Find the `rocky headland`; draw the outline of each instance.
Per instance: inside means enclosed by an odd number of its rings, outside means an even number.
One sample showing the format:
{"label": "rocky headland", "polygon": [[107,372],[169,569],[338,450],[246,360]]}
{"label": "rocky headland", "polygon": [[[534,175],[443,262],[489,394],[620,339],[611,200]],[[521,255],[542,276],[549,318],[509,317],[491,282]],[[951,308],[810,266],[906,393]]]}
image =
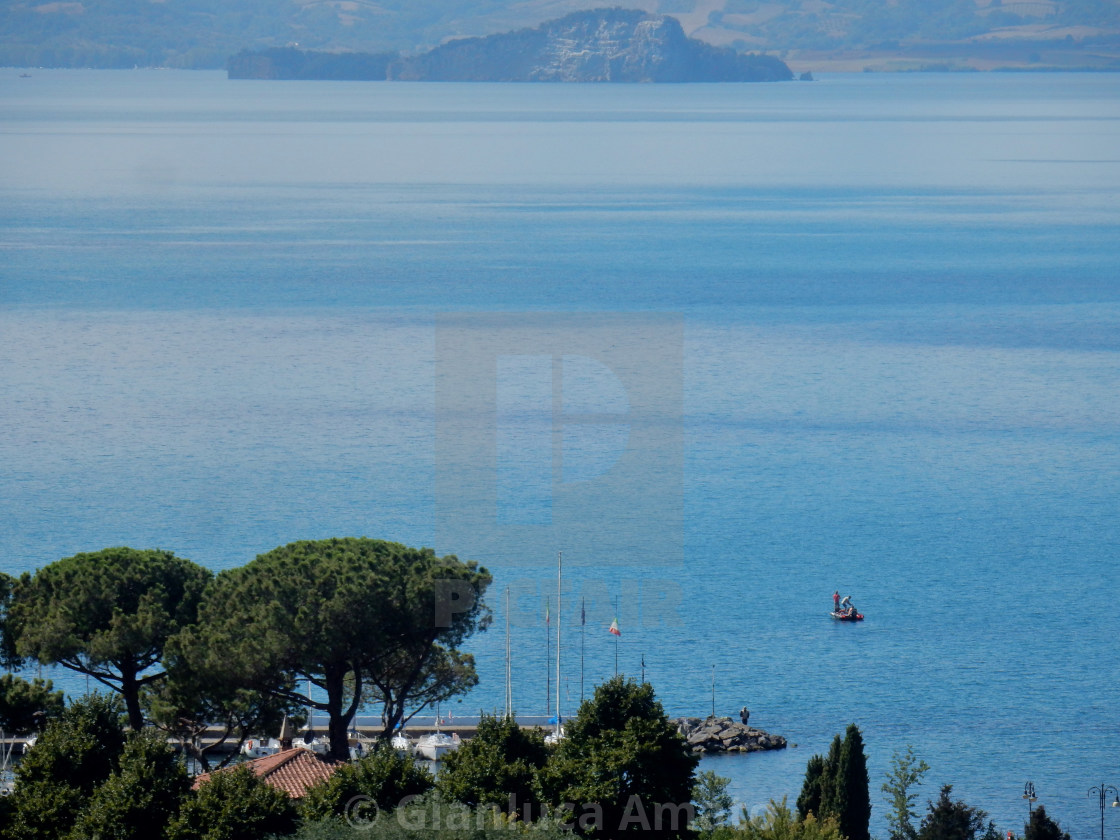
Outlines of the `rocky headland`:
{"label": "rocky headland", "polygon": [[614,8],[573,13],[533,28],[484,37],[453,40],[419,56],[404,59],[389,66],[390,77],[398,80],[561,82],[733,82],[789,80],[793,74],[784,63],[775,57],[740,53],[729,47],[718,47],[686,36],[677,18],[632,10]]}
{"label": "rocky headland", "polygon": [[232,79],[321,79],[498,82],[739,82],[791,80],[793,74],[785,63],[773,56],[740,53],[729,47],[719,47],[688,37],[675,17],[617,8],[573,13],[535,27],[483,37],[454,39],[420,55],[369,54],[305,52],[294,48],[273,48],[256,52],[244,51],[230,58],[227,72]]}
{"label": "rocky headland", "polygon": [[728,717],[712,717],[703,718],[678,718],[673,721],[693,752],[708,753],[745,753],[783,749],[787,747],[787,740],[782,735],[774,735],[754,728]]}

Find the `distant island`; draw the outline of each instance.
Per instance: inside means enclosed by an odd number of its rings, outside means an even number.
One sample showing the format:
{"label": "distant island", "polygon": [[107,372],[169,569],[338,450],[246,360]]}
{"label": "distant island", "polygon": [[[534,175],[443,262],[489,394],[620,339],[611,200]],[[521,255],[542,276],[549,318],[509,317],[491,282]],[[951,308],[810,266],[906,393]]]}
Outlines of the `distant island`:
{"label": "distant island", "polygon": [[[284,47],[326,55],[417,56],[442,45],[503,32],[512,33],[573,12],[599,8],[605,0],[486,0],[474,3],[450,3],[445,0],[278,0],[265,4],[251,0],[225,0],[218,11],[211,0],[134,3],[36,0],[6,4],[0,20],[0,67],[44,67],[221,69],[240,50],[262,51]],[[871,3],[859,0],[625,0],[628,7],[675,18],[689,38],[742,53],[762,53],[782,59],[796,74],[845,71],[1076,70],[1120,71],[1120,4],[1112,0],[934,0]]]}
{"label": "distant island", "polygon": [[781,59],[765,55],[740,53],[729,47],[717,47],[686,36],[677,18],[624,9],[600,9],[570,14],[535,27],[494,35],[453,40],[419,55],[306,52],[290,47],[241,52],[230,59],[227,68],[230,79],[312,79],[493,82],[604,82],[651,83],[788,81],[794,75]]}

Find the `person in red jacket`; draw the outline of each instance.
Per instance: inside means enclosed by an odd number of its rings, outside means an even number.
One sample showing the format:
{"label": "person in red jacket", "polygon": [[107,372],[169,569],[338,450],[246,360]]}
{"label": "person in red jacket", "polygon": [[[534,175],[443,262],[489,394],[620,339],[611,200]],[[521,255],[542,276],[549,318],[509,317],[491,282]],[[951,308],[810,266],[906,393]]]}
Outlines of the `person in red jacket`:
{"label": "person in red jacket", "polygon": [[838,613],[839,607],[840,597],[837,589],[834,593],[832,597],[833,601],[833,611]]}

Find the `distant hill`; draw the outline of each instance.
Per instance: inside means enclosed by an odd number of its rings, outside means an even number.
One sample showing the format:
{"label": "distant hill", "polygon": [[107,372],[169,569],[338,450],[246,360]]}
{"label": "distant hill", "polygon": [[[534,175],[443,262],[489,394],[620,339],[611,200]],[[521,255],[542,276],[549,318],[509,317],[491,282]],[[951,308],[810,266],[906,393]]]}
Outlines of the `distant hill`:
{"label": "distant hill", "polygon": [[[420,54],[453,40],[532,28],[572,12],[596,8],[603,0],[144,0],[0,0],[0,64],[8,66],[51,66],[220,68],[237,52],[283,46],[315,51]],[[793,69],[948,69],[1010,67],[1120,69],[1120,4],[1114,0],[628,0],[627,5],[648,13],[672,15],[687,36],[742,52],[762,52],[783,58]]]}
{"label": "distant hill", "polygon": [[229,61],[229,78],[390,79],[413,81],[564,82],[734,82],[790,80],[792,73],[782,61],[771,56],[745,55],[686,37],[677,19],[633,10],[602,9],[571,14],[537,27],[484,37],[455,40],[418,56],[395,57],[390,54],[343,54],[309,53],[289,48],[240,53]]}
{"label": "distant hill", "polygon": [[686,36],[677,18],[631,10],[602,9],[588,12],[576,12],[538,26],[510,33],[452,41],[424,54],[396,62],[389,67],[390,77],[401,80],[564,82],[735,82],[788,80],[793,74],[783,62],[770,56],[743,55],[730,48],[720,48]]}

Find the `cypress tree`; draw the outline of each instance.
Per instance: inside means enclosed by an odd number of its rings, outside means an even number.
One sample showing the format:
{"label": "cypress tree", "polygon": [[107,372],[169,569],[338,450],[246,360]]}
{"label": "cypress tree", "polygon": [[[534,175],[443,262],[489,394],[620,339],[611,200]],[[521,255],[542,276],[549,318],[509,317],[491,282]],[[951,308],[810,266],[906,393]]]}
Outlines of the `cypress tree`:
{"label": "cypress tree", "polygon": [[820,784],[820,813],[816,816],[822,821],[830,817],[839,818],[839,805],[837,795],[837,776],[842,748],[842,741],[839,735],[835,735],[823,766]]}
{"label": "cypress tree", "polygon": [[801,792],[796,802],[799,819],[804,820],[810,813],[819,817],[821,810],[821,784],[825,766],[825,759],[819,755],[812,755],[807,764],[805,778]]}
{"label": "cypress tree", "polygon": [[835,814],[839,822],[841,834],[849,840],[869,840],[869,825],[871,810],[868,773],[861,732],[854,723],[848,726],[836,767],[834,797]]}
{"label": "cypress tree", "polygon": [[1070,840],[1070,834],[1062,830],[1059,824],[1048,815],[1043,805],[1040,805],[1031,812],[1029,821],[1025,827],[1023,840]]}

